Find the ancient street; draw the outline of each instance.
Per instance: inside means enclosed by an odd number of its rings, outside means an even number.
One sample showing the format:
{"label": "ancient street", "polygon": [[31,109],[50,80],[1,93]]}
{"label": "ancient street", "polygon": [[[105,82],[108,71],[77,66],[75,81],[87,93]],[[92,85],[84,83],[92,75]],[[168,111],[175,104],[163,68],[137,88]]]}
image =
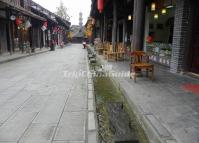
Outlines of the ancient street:
{"label": "ancient street", "polygon": [[86,70],[86,55],[81,45],[71,45],[62,49],[58,49],[53,52],[48,52],[41,54],[28,57],[0,65],[0,132],[0,142],[5,143],[67,143],[71,141],[74,141],[78,143],[84,143],[85,141],[86,120],[87,98],[87,80],[83,78],[74,79],[72,78],[64,78],[63,72],[65,71]]}

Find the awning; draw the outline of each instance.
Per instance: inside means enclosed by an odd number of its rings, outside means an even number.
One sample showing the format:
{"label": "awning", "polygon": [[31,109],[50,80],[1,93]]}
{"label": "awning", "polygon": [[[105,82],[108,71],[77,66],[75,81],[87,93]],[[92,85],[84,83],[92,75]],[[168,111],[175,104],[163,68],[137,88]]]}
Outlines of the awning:
{"label": "awning", "polygon": [[0,2],[2,2],[8,5],[11,9],[16,10],[24,14],[24,15],[32,17],[40,20],[45,21],[46,19],[35,14],[30,11],[27,10],[22,7],[20,7],[16,5],[15,4],[10,2],[6,0],[0,0]]}
{"label": "awning", "polygon": [[49,20],[54,23],[58,24],[58,22],[57,21],[46,14],[45,14],[32,6],[31,8],[33,12],[39,13],[40,15],[44,17],[48,20]]}

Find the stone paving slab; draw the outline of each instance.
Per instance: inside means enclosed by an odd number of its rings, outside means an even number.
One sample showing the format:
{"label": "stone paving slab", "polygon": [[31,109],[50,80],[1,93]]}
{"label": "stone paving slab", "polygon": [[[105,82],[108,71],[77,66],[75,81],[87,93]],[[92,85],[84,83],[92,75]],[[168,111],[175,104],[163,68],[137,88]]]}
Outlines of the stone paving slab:
{"label": "stone paving slab", "polygon": [[27,54],[29,53],[20,53],[22,52],[15,53],[12,55],[8,54],[3,56],[0,56],[0,64],[8,62],[15,60],[16,60],[30,56],[37,54],[41,54],[42,53],[47,52],[50,50],[48,49],[43,49],[41,50],[36,50],[35,53]]}
{"label": "stone paving slab", "polygon": [[96,131],[92,131],[88,133],[88,143],[97,143],[97,132]]}
{"label": "stone paving slab", "polygon": [[27,128],[31,123],[34,119],[36,117],[37,113],[27,112],[18,112],[18,113],[9,119],[6,123],[1,126],[0,127],[0,141],[3,142],[12,142],[12,141],[14,142],[19,140],[21,136],[26,130]]}
{"label": "stone paving slab", "polygon": [[93,91],[88,91],[88,97],[89,99],[93,99],[94,95]]}
{"label": "stone paving slab", "polygon": [[93,99],[88,99],[88,111],[94,111],[94,104],[93,101],[94,103]]}
{"label": "stone paving slab", "polygon": [[56,124],[31,124],[30,126],[25,133],[21,139],[20,139],[19,143],[51,143],[52,138],[53,140],[53,135],[55,131],[56,127]]}
{"label": "stone paving slab", "polygon": [[85,120],[86,116],[85,112],[81,111],[83,112],[64,112],[63,114],[60,122],[57,129],[54,140],[58,140],[57,141],[61,140],[76,141],[80,140],[85,140]]}
{"label": "stone paving slab", "polygon": [[55,141],[52,143],[85,143],[85,141]]}
{"label": "stone paving slab", "polygon": [[89,132],[91,130],[96,130],[96,125],[94,124],[96,124],[94,112],[88,112],[88,128]]}
{"label": "stone paving slab", "polygon": [[68,98],[68,95],[64,95],[66,96],[51,96],[48,100],[44,107],[44,108],[41,109],[38,115],[33,122],[34,123],[38,123],[53,124],[58,123],[60,118],[63,111],[63,109]]}

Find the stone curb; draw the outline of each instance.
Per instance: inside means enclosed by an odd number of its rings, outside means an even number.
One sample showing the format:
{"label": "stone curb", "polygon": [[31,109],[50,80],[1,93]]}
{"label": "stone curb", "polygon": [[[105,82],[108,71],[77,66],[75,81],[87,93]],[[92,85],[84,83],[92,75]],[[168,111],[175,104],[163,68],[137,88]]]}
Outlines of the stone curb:
{"label": "stone curb", "polygon": [[[145,132],[149,139],[150,143],[177,143],[177,142],[173,137],[172,135],[156,117],[152,113],[148,113],[142,110],[139,105],[138,105],[129,98],[128,94],[123,87],[122,87],[117,79],[113,77],[110,77],[110,78],[114,84],[124,95],[127,100],[127,101],[135,113],[137,117],[139,120],[140,124],[143,128]],[[102,64],[108,64],[106,63],[97,55],[97,61],[98,61]]]}
{"label": "stone curb", "polygon": [[46,51],[41,51],[34,53],[24,55],[17,57],[13,58],[0,61],[0,65],[1,64],[13,61],[21,59],[32,56],[40,54],[51,51],[49,50],[44,50]]}
{"label": "stone curb", "polygon": [[[98,143],[98,136],[97,125],[96,108],[95,103],[94,88],[92,76],[88,77],[87,78],[88,90],[87,109],[88,107],[87,118],[87,137],[88,135],[87,142],[90,143]],[[87,59],[87,71],[90,71],[88,57]]]}

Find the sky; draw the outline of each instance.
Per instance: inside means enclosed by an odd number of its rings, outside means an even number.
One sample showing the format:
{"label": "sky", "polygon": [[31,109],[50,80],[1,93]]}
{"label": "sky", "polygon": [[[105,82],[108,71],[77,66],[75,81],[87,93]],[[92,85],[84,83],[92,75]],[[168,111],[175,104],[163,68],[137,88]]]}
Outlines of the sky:
{"label": "sky", "polygon": [[[68,13],[71,17],[72,16],[70,20],[72,26],[73,25],[78,25],[79,23],[79,12],[82,12],[83,14],[83,24],[85,24],[87,20],[87,19],[89,16],[91,5],[91,0],[62,0],[64,4],[67,8],[68,9]],[[60,5],[60,0],[32,0],[35,2],[39,4],[45,8],[51,11],[52,12],[56,12],[56,8]]]}

